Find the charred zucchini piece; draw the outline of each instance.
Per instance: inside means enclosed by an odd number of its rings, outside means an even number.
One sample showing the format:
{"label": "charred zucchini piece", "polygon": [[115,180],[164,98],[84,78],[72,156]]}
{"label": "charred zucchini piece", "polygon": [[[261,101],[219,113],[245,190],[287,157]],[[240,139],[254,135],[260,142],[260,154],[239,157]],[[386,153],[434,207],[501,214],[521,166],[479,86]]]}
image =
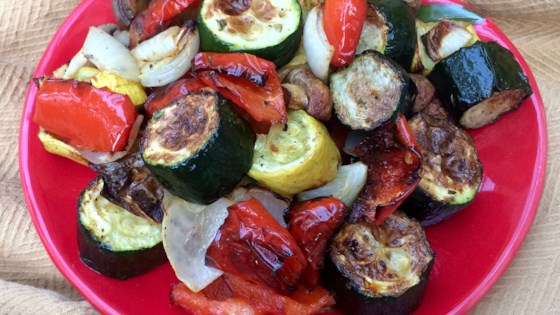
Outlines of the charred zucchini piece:
{"label": "charred zucchini piece", "polygon": [[332,94],[335,112],[342,123],[356,130],[372,130],[391,119],[396,117],[398,113],[409,114],[417,92],[415,85],[404,69],[384,55],[374,51],[368,51],[356,57],[349,66],[330,75],[330,87]]}
{"label": "charred zucchini piece", "polygon": [[119,279],[125,279],[142,274],[167,261],[162,242],[161,226],[143,218],[139,217],[116,205],[101,196],[104,184],[103,180],[99,177],[92,181],[79,197],[78,204],[78,245],[80,258],[83,263],[94,270],[106,276]]}
{"label": "charred zucchini piece", "polygon": [[416,45],[416,38],[415,19],[411,8],[404,0],[367,0],[368,6],[365,20],[357,51],[359,53],[368,50],[375,50],[386,55],[395,61],[405,69],[410,69]]}
{"label": "charred zucchini piece", "polygon": [[528,79],[513,55],[505,48],[494,42],[483,42],[479,41],[469,47],[462,48],[437,64],[429,77],[435,87],[439,97],[450,112],[464,128],[478,128],[493,122],[506,113],[516,109],[532,92]]}
{"label": "charred zucchini piece", "polygon": [[141,144],[142,157],[148,168],[165,188],[180,198],[200,204],[209,204],[232,191],[250,169],[252,161],[255,136],[249,125],[231,109],[229,102],[213,91],[205,90],[183,96],[155,114],[148,123]]}
{"label": "charred zucchini piece", "polygon": [[467,133],[445,117],[437,117],[424,113],[419,113],[410,120],[410,126],[421,148],[422,154],[422,166],[420,171],[421,181],[411,196],[404,201],[400,208],[408,215],[419,220],[423,226],[428,226],[439,222],[449,217],[453,214],[461,210],[473,200],[482,180],[482,166],[478,158],[477,151],[473,140]]}
{"label": "charred zucchini piece", "polygon": [[297,0],[260,0],[238,1],[214,0],[204,0],[200,6],[198,24],[201,41],[201,50],[211,52],[244,52],[252,54],[275,63],[278,68],[288,63],[295,53],[299,46],[303,30],[302,14],[301,7]]}
{"label": "charred zucchini piece", "polygon": [[422,299],[435,256],[426,238],[425,232],[417,221],[407,218],[402,212],[398,211],[387,218],[382,226],[369,225],[365,223],[346,223],[334,238],[330,247],[330,261],[325,270],[325,275],[330,278],[324,282],[335,295],[338,307],[347,313],[357,315],[366,314],[370,315],[385,314],[389,315],[402,314],[409,314],[417,308]]}

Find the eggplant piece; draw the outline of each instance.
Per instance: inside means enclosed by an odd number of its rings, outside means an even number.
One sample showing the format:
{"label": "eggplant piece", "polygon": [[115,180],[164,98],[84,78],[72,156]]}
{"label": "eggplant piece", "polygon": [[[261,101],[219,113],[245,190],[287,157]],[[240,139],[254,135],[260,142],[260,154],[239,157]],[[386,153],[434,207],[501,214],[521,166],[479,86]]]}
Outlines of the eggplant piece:
{"label": "eggplant piece", "polygon": [[158,223],[162,222],[164,212],[162,204],[164,190],[155,177],[153,176],[145,165],[139,153],[134,153],[114,162],[103,164],[90,164],[90,167],[98,173],[105,183],[102,193],[102,196],[114,203],[124,208],[134,214]]}
{"label": "eggplant piece", "polygon": [[354,148],[352,153],[368,166],[368,174],[365,187],[354,203],[349,219],[353,223],[364,221],[370,223],[381,224],[386,217],[392,213],[415,188],[420,179],[418,175],[421,164],[420,148],[416,142],[405,118],[401,115],[394,120],[384,125],[368,135],[359,145]]}
{"label": "eggplant piece", "polygon": [[400,207],[406,214],[419,220],[423,226],[428,226],[442,221],[464,208],[473,201],[482,180],[482,165],[479,160],[474,142],[467,132],[455,125],[452,120],[442,117],[437,117],[423,112],[414,116],[410,121],[410,126],[422,150],[422,167],[420,172],[421,180],[414,192],[404,202]]}
{"label": "eggplant piece", "polygon": [[163,264],[167,260],[162,241],[161,226],[149,220],[136,216],[101,196],[104,184],[102,178],[96,177],[81,194],[78,201],[78,247],[80,260],[90,268],[106,276],[122,280],[145,273],[159,265]]}
{"label": "eggplant piece", "polygon": [[377,226],[363,222],[359,223],[346,223],[332,241],[330,248],[330,259],[325,270],[323,279],[326,287],[332,291],[335,296],[337,307],[349,314],[387,315],[408,314],[415,310],[421,302],[435,257],[424,231],[418,222],[405,216],[403,212],[397,211],[386,219],[382,225]]}
{"label": "eggplant piece", "polygon": [[469,47],[463,48],[439,62],[428,77],[435,87],[438,95],[447,109],[464,128],[479,128],[495,121],[503,115],[515,109],[528,97],[533,93],[527,77],[511,52],[495,42],[483,42],[479,41]]}

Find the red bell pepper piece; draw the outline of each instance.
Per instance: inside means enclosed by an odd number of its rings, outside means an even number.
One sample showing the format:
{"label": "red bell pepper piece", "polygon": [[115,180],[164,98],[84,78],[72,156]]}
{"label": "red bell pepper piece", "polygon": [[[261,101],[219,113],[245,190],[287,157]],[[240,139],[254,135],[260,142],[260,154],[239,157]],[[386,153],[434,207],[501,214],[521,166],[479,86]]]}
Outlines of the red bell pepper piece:
{"label": "red bell pepper piece", "polygon": [[186,79],[181,79],[167,86],[156,89],[153,93],[149,95],[144,105],[144,106],[148,119],[157,111],[167,106],[174,100],[180,97],[188,94],[194,91],[197,91],[207,86],[199,78],[184,78]]}
{"label": "red bell pepper piece", "polygon": [[397,208],[413,191],[420,181],[419,172],[421,164],[420,148],[404,116],[401,114],[394,120],[385,124],[374,131],[353,149],[353,153],[363,161],[368,167],[368,174],[366,185],[354,204],[349,221],[356,222],[361,220],[378,225],[382,224],[386,218],[392,214]]}
{"label": "red bell pepper piece", "polygon": [[353,60],[366,16],[367,6],[366,0],[326,0],[323,9],[323,25],[328,41],[334,48],[334,53],[330,64],[335,67],[342,67],[348,64]]}
{"label": "red bell pepper piece", "polygon": [[217,310],[216,303],[225,302],[221,307],[230,306],[232,301],[244,302],[250,305],[253,313],[296,315],[314,314],[334,304],[335,302],[331,294],[322,287],[318,287],[311,289],[300,287],[288,296],[279,294],[274,290],[259,283],[253,282],[242,277],[226,273],[208,286],[200,292],[196,294],[195,299],[198,303],[176,299],[185,295],[185,298],[194,295],[187,287],[181,284],[174,287],[171,294],[174,304],[179,305],[195,314],[203,314],[203,310],[212,309]]}
{"label": "red bell pepper piece", "polygon": [[123,150],[127,146],[130,130],[137,116],[134,105],[128,96],[116,93],[104,88],[94,88],[91,84],[74,80],[45,79],[36,81],[40,87],[36,97],[36,107],[34,117],[34,121],[46,130],[67,143],[77,148],[105,152],[115,152]]}
{"label": "red bell pepper piece", "polygon": [[234,297],[221,300],[215,300],[207,298],[203,292],[199,292],[195,293],[190,290],[182,282],[172,287],[170,300],[173,306],[180,306],[190,314],[195,315],[235,315],[239,314],[254,315],[264,314],[243,299]]}
{"label": "red bell pepper piece", "polygon": [[228,207],[229,215],[221,227],[206,254],[208,264],[226,272],[238,275],[242,275],[252,280],[263,284],[281,292],[286,293],[295,287],[306,265],[305,257],[290,233],[277,222],[257,199],[253,198]]}
{"label": "red bell pepper piece", "polygon": [[241,53],[208,53],[204,52],[196,55],[193,65],[193,71],[197,72],[200,79],[209,86],[213,88],[237,105],[245,119],[247,119],[257,133],[267,133],[273,124],[287,122],[287,117],[283,93],[280,80],[273,63],[249,54]]}
{"label": "red bell pepper piece", "polygon": [[287,214],[288,229],[300,247],[307,260],[307,266],[302,275],[302,279],[308,287],[314,287],[318,284],[320,272],[324,265],[324,257],[332,235],[344,220],[348,212],[347,207],[339,200],[333,197],[324,197],[293,204]]}
{"label": "red bell pepper piece", "polygon": [[187,7],[198,4],[198,0],[154,0],[149,3],[148,8],[135,17],[130,26],[131,44],[132,48],[136,46],[142,41],[152,37],[169,26],[173,19],[187,8]]}

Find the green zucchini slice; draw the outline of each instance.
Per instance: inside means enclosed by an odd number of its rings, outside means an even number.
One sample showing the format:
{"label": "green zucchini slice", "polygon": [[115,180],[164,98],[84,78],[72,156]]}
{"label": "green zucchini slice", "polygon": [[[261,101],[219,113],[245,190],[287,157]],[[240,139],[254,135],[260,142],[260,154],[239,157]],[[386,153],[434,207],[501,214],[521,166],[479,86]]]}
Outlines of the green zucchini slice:
{"label": "green zucchini slice", "polygon": [[369,225],[365,223],[346,223],[333,239],[330,249],[330,260],[326,267],[325,276],[329,276],[329,280],[324,282],[335,294],[338,307],[349,314],[409,314],[420,305],[435,256],[426,238],[425,232],[417,221],[407,218],[401,211],[396,211],[383,222],[381,226]]}
{"label": "green zucchini slice", "polygon": [[330,79],[330,87],[332,94],[335,112],[342,123],[356,130],[372,130],[401,113],[407,115],[410,111],[416,95],[417,89],[405,70],[387,57],[375,51],[367,51],[355,58],[349,66],[331,74]]}
{"label": "green zucchini slice", "polygon": [[495,42],[483,42],[479,41],[469,47],[463,48],[439,62],[429,76],[436,89],[438,95],[451,114],[459,121],[460,125],[466,128],[479,128],[495,121],[506,113],[516,109],[523,101],[533,93],[527,78],[511,52]]}
{"label": "green zucchini slice", "polygon": [[422,150],[422,165],[420,173],[422,179],[416,189],[404,202],[399,208],[409,215],[419,220],[424,227],[440,222],[466,207],[474,198],[481,183],[483,172],[482,165],[479,160],[474,142],[467,132],[445,117],[436,117],[423,112],[414,116],[409,122],[410,127]]}
{"label": "green zucchini slice", "polygon": [[416,32],[414,15],[410,6],[404,0],[367,0],[368,6],[365,20],[359,44],[356,52],[359,54],[367,50],[375,50],[386,55],[394,60],[405,69],[410,69],[416,46]]}
{"label": "green zucchini slice", "polygon": [[78,245],[80,258],[82,262],[94,270],[106,276],[119,279],[125,279],[142,274],[167,261],[162,242],[161,226],[151,221],[135,215],[100,196],[104,186],[103,180],[99,177],[91,182],[78,198]]}
{"label": "green zucchini slice", "polygon": [[232,191],[250,169],[252,161],[255,136],[249,125],[232,110],[229,103],[217,93],[209,90],[203,90],[179,98],[169,105],[155,114],[149,121],[140,145],[143,159],[149,169],[163,186],[175,195],[188,201],[203,204],[209,204]]}
{"label": "green zucchini slice", "polygon": [[201,50],[211,52],[244,52],[252,54],[275,63],[278,68],[289,62],[294,55],[300,43],[303,30],[301,8],[297,0],[257,0],[237,1],[215,0],[204,0],[200,7],[198,22],[199,32],[201,40]]}

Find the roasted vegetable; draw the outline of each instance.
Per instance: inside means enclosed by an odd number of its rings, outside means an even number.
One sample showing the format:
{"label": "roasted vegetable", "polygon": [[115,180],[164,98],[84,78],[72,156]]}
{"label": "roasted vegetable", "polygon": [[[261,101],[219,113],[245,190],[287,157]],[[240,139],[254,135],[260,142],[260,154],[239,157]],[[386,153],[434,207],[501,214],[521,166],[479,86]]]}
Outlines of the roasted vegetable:
{"label": "roasted vegetable", "polygon": [[229,215],[219,230],[214,240],[207,251],[207,264],[226,272],[245,277],[285,294],[295,288],[307,264],[305,257],[292,236],[285,228],[281,227],[258,200],[253,197],[246,201],[242,201],[228,207]]}
{"label": "roasted vegetable", "polygon": [[46,151],[72,160],[78,163],[87,166],[89,162],[81,155],[80,151],[73,147],[63,141],[56,138],[51,135],[42,128],[40,128],[38,135],[39,139],[43,145]]}
{"label": "roasted vegetable", "polygon": [[410,121],[410,127],[421,148],[422,154],[422,166],[420,172],[421,181],[413,193],[404,202],[400,208],[410,216],[419,220],[424,227],[442,221],[463,208],[473,200],[482,180],[482,166],[479,160],[473,139],[464,131],[444,116],[437,117],[423,112],[414,116]]}
{"label": "roasted vegetable", "polygon": [[415,113],[420,111],[424,108],[431,102],[433,98],[435,93],[435,89],[431,82],[425,77],[421,75],[411,73],[413,74],[409,74],[410,79],[413,81],[417,89],[417,94],[412,108],[412,112]]}
{"label": "roasted vegetable", "polygon": [[37,93],[35,113],[33,120],[43,128],[68,144],[76,148],[107,152],[121,151],[127,146],[129,133],[137,117],[137,113],[132,102],[129,97],[112,92],[107,89],[97,89],[90,84],[73,80],[37,79],[36,82],[40,88]]}
{"label": "roasted vegetable", "polygon": [[323,24],[326,36],[330,44],[334,47],[334,51],[331,62],[334,67],[342,67],[351,63],[354,58],[366,16],[366,0],[326,0],[323,7]]}
{"label": "roasted vegetable", "polygon": [[303,47],[305,58],[300,58],[306,61],[310,69],[316,77],[325,82],[328,80],[330,65],[335,50],[334,46],[330,44],[324,30],[323,15],[323,5],[318,5],[310,10],[306,17],[303,35]]}
{"label": "roasted vegetable", "polygon": [[151,0],[112,0],[112,4],[113,14],[120,26],[124,27],[128,27],[136,15],[146,9],[150,1]]}
{"label": "roasted vegetable", "polygon": [[195,4],[199,0],[151,0],[148,7],[135,17],[130,26],[131,47],[134,48],[141,42],[150,38],[165,29],[170,25],[174,18],[190,6]]}
{"label": "roasted vegetable", "polygon": [[163,217],[163,208],[162,204],[164,192],[163,188],[145,166],[143,161],[139,153],[133,153],[117,161],[113,162],[89,166],[95,170],[105,183],[103,188],[102,195],[113,203],[122,207],[136,215],[161,224]]}
{"label": "roasted vegetable", "polygon": [[418,174],[421,164],[420,148],[415,139],[405,118],[401,115],[397,119],[386,124],[371,133],[357,146],[353,149],[353,153],[368,166],[368,175],[365,188],[354,203],[350,217],[350,222],[364,221],[373,224],[382,224],[386,217],[390,215],[415,188],[420,180]]}
{"label": "roasted vegetable", "polygon": [[144,108],[149,119],[150,117],[159,110],[171,104],[176,99],[187,94],[198,91],[207,86],[199,78],[186,78],[184,79],[180,79],[166,86],[157,89],[149,95],[144,105]]}
{"label": "roasted vegetable", "polygon": [[245,52],[273,62],[278,67],[287,63],[292,58],[300,43],[302,32],[302,14],[300,4],[295,0],[281,0],[241,1],[203,0],[199,10],[198,20],[201,36],[201,50],[208,52]]}
{"label": "roasted vegetable", "polygon": [[334,233],[344,221],[348,213],[348,208],[339,200],[333,197],[323,197],[315,199],[292,204],[287,214],[288,230],[295,240],[302,251],[307,261],[307,265],[302,274],[302,280],[305,285],[310,288],[316,287],[319,281],[319,275],[324,265],[324,257],[330,241],[331,237]]}
{"label": "roasted vegetable", "polygon": [[504,114],[517,108],[532,92],[528,79],[513,55],[505,48],[494,42],[485,43],[480,41],[469,47],[463,48],[437,64],[429,77],[436,88],[438,95],[449,111],[459,122],[464,128],[479,128],[495,121]]}
{"label": "roasted vegetable", "polygon": [[300,201],[303,201],[320,197],[325,197],[332,196],[340,200],[348,207],[352,207],[352,205],[364,187],[366,182],[368,168],[364,163],[360,162],[341,166],[338,171],[334,179],[321,187],[299,193],[296,198]]}
{"label": "roasted vegetable", "polygon": [[271,125],[278,123],[286,123],[286,111],[283,93],[279,78],[272,63],[268,61],[246,53],[200,53],[195,57],[193,70],[197,72],[199,78],[206,84],[219,92],[234,103],[246,120],[248,120],[256,133],[267,133]]}
{"label": "roasted vegetable", "polygon": [[332,290],[336,297],[337,307],[349,314],[375,314],[391,315],[396,314],[409,314],[417,308],[421,301],[435,256],[419,223],[412,219],[407,218],[402,212],[398,211],[387,218],[382,225],[378,226],[365,223],[346,223],[334,238],[330,247],[330,260],[326,274],[329,278],[325,283]]}
{"label": "roasted vegetable", "polygon": [[359,56],[347,67],[330,75],[330,87],[333,99],[335,112],[342,123],[354,129],[367,130],[372,130],[401,113],[409,114],[416,94],[416,87],[404,69],[386,57],[374,51],[368,51]]}
{"label": "roasted vegetable", "polygon": [[375,50],[386,55],[395,61],[406,70],[410,68],[415,48],[416,32],[414,15],[411,9],[404,0],[367,0],[368,5],[366,13],[366,17],[360,38],[360,42],[356,51],[358,54],[368,50]]}
{"label": "roasted vegetable", "polygon": [[114,92],[117,93],[129,96],[134,105],[138,108],[146,101],[147,97],[143,87],[140,83],[126,79],[115,74],[103,71],[90,67],[81,67],[75,74],[74,78],[79,81],[84,81],[89,82],[96,88],[101,88],[105,87]]}
{"label": "roasted vegetable", "polygon": [[120,279],[125,279],[145,273],[167,260],[162,243],[161,226],[150,221],[137,216],[114,204],[101,196],[104,185],[102,178],[95,178],[81,194],[78,201],[78,248],[81,261],[94,270],[109,277]]}
{"label": "roasted vegetable", "polygon": [[290,203],[290,199],[281,196],[267,189],[255,186],[255,187],[246,186],[248,187],[238,187],[227,197],[234,202],[245,201],[251,198],[255,198],[264,206],[267,211],[282,227],[286,227],[287,225],[284,218],[285,212],[289,209]]}
{"label": "roasted vegetable", "polygon": [[285,126],[278,124],[273,126],[267,135],[258,135],[255,148],[253,163],[248,174],[259,183],[275,192],[288,196],[323,185],[335,177],[340,161],[340,154],[324,125],[301,110],[288,113],[288,121]]}
{"label": "roasted vegetable", "polygon": [[331,117],[333,103],[330,90],[326,84],[319,79],[306,67],[296,67],[287,73],[284,79],[285,84],[282,85],[284,89],[284,96],[286,100],[286,105],[288,109],[296,110],[299,109],[305,110],[308,114],[321,121],[329,121]]}
{"label": "roasted vegetable", "polygon": [[141,142],[142,156],[148,168],[168,190],[182,199],[203,204],[208,204],[229,193],[245,175],[251,166],[255,138],[250,128],[230,107],[229,103],[214,92],[203,90],[179,98],[152,117],[147,126]]}

